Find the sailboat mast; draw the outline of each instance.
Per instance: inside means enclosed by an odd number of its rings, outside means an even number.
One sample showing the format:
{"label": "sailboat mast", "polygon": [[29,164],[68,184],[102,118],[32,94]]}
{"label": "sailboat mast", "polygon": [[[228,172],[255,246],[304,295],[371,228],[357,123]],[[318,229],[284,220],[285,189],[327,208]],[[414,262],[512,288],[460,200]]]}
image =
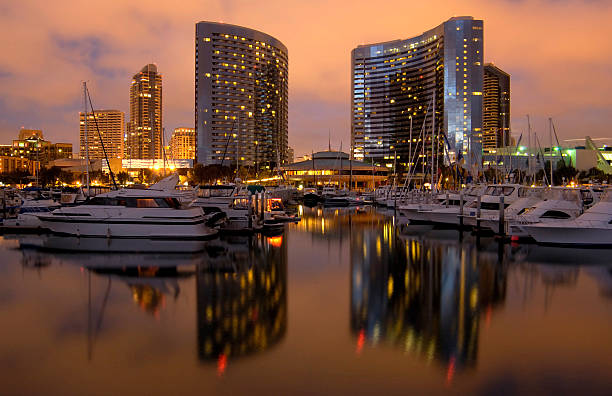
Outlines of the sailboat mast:
{"label": "sailboat mast", "polygon": [[553,177],[553,149],[552,128],[552,118],[549,118],[549,128],[550,148],[550,182],[551,188],[554,184]]}
{"label": "sailboat mast", "polygon": [[90,166],[89,158],[88,135],[88,125],[87,102],[87,88],[85,80],[83,83],[83,92],[84,116],[85,122],[84,126],[85,132],[85,149],[86,171],[86,180],[87,196],[90,197],[90,185],[89,164]]}
{"label": "sailboat mast", "polygon": [[532,170],[532,166],[531,151],[530,153],[531,147],[531,131],[530,118],[527,114],[528,130],[528,177],[531,177]]}
{"label": "sailboat mast", "polygon": [[434,163],[435,165],[434,158],[434,139],[435,131],[436,109],[436,91],[434,87],[433,98],[433,105],[432,118],[431,141],[431,163],[430,167],[431,175],[431,183],[430,188],[433,193],[434,190]]}

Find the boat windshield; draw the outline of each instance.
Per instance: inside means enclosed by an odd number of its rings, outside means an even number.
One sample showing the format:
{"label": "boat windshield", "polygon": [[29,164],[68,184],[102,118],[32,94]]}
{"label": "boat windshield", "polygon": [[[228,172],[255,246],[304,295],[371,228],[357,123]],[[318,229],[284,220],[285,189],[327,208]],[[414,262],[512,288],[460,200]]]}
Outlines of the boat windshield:
{"label": "boat windshield", "polygon": [[198,190],[198,197],[202,198],[219,197],[231,197],[235,190],[234,186],[222,185],[216,186],[200,186]]}
{"label": "boat windshield", "polygon": [[180,206],[180,202],[175,198],[170,197],[158,198],[152,198],[120,197],[115,198],[103,197],[94,197],[85,204],[89,205],[112,206],[134,207],[139,208],[171,208],[178,209]]}

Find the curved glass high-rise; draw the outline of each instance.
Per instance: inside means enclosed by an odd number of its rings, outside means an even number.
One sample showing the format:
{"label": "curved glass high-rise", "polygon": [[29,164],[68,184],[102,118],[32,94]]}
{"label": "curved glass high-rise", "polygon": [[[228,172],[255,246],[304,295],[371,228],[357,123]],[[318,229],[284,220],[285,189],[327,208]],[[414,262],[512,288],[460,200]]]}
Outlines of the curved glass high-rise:
{"label": "curved glass high-rise", "polygon": [[352,120],[351,133],[354,158],[391,166],[396,163],[407,167],[409,163],[415,164],[419,170],[432,156],[443,157],[448,161],[470,164],[479,164],[481,160],[483,69],[483,21],[467,17],[455,17],[420,35],[412,38],[359,46],[352,51]]}
{"label": "curved glass high-rise", "polygon": [[196,161],[205,164],[226,164],[253,165],[262,167],[285,163],[287,159],[288,129],[288,50],[280,41],[269,35],[249,28],[213,22],[200,22],[196,24],[195,51],[195,101]]}

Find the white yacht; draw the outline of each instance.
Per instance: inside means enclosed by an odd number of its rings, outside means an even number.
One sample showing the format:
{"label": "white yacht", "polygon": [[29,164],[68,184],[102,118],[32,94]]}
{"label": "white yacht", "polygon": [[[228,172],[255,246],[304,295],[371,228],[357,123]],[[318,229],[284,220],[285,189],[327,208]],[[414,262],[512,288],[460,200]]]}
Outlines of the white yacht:
{"label": "white yacht", "polygon": [[[544,201],[545,197],[550,195],[545,187],[531,187],[523,186],[518,188],[518,199],[505,207],[504,212],[504,222],[507,223],[534,207],[538,203]],[[499,231],[499,197],[498,200],[498,209],[488,210],[484,209],[481,211],[480,222],[481,229],[490,230],[497,232]],[[475,226],[477,218],[473,217],[468,218],[468,225]]]}
{"label": "white yacht", "polygon": [[[449,194],[449,202],[437,207],[419,209],[418,214],[413,215],[416,219],[412,221],[417,223],[416,216],[419,216],[419,220],[423,222],[447,226],[460,226],[460,220],[459,216],[461,212],[461,207],[460,205],[461,199],[461,194]],[[472,185],[463,190],[464,205],[463,207],[464,213],[467,213],[469,207],[475,202],[478,195],[481,195],[485,186],[483,185]]]}
{"label": "white yacht", "polygon": [[558,245],[581,246],[612,246],[612,193],[609,189],[600,200],[600,201],[575,219],[571,220],[565,220],[554,222],[547,222],[524,226],[525,230],[537,243]]}
{"label": "white yacht", "polygon": [[[513,214],[506,215],[507,229],[507,235],[514,239],[529,238],[529,233],[525,230],[525,226],[540,223],[552,223],[576,218],[582,213],[583,205],[581,194],[578,189],[559,187],[554,187],[550,190],[545,192],[542,199],[533,205]],[[483,227],[489,227],[496,231],[497,223],[497,219],[487,220],[482,222]]]}
{"label": "white yacht", "polygon": [[3,221],[1,229],[5,232],[13,232],[17,233],[26,232],[41,232],[46,231],[39,218],[39,215],[47,213],[59,208],[60,204],[50,199],[35,199],[31,200],[25,200],[19,209],[18,214],[16,218],[8,218]]}
{"label": "white yacht", "polygon": [[39,215],[42,226],[54,233],[59,234],[82,237],[132,238],[155,239],[204,239],[213,237],[218,233],[205,225],[205,218],[201,208],[187,207],[180,204],[179,200],[170,193],[163,191],[131,189],[123,189],[99,195],[81,205],[57,209],[48,214]]}
{"label": "white yacht", "polygon": [[[492,217],[499,214],[500,197],[504,196],[504,208],[507,208],[516,201],[523,196],[525,196],[526,192],[529,187],[518,184],[497,184],[488,186],[481,197],[480,210],[480,218],[487,217]],[[466,206],[464,213],[464,224],[468,226],[474,227],[477,225],[478,207],[477,201],[473,201],[470,205]]]}

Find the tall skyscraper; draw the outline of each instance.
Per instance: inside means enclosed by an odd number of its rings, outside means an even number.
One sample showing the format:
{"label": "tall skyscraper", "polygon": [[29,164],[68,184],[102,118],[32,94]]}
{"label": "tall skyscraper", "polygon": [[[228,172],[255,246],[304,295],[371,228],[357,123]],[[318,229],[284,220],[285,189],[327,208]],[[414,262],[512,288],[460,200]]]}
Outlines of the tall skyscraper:
{"label": "tall skyscraper", "polygon": [[510,135],[510,75],[497,67],[491,63],[487,63],[484,67],[483,119],[483,151],[488,152],[509,145]]}
{"label": "tall skyscraper", "polygon": [[[125,116],[123,112],[116,110],[97,110],[93,113],[87,112],[87,136],[85,129],[85,115],[82,111],[79,114],[80,123],[79,127],[80,137],[80,157],[85,159],[86,153],[86,142],[89,149],[89,159],[104,159],[104,149],[109,158],[123,158],[124,152],[124,130]],[[102,143],[104,147],[103,151]]]}
{"label": "tall skyscraper", "polygon": [[[420,35],[412,38],[359,46],[352,51],[352,120],[351,133],[353,154],[356,159],[392,166],[394,161],[405,166],[411,163],[420,166],[425,158],[432,158],[432,149],[435,155],[470,164],[479,164],[481,160],[483,69],[483,21],[467,17],[455,17]],[[432,129],[435,133],[432,146]],[[445,146],[450,148],[445,156]],[[412,124],[412,140],[410,134]],[[448,141],[445,145],[445,135]]]}
{"label": "tall skyscraper", "polygon": [[142,68],[140,72],[133,76],[130,91],[130,119],[128,127],[125,152],[126,158],[135,159],[155,159],[162,158],[162,75],[158,73],[157,66],[153,64],[148,64]]}
{"label": "tall skyscraper", "polygon": [[182,127],[174,129],[170,142],[171,159],[195,159],[195,128],[188,128]]}
{"label": "tall skyscraper", "polygon": [[200,22],[196,24],[195,91],[196,161],[203,164],[236,163],[243,165],[270,166],[287,162],[288,128],[288,49],[278,40],[262,32],[238,26],[211,22]]}

